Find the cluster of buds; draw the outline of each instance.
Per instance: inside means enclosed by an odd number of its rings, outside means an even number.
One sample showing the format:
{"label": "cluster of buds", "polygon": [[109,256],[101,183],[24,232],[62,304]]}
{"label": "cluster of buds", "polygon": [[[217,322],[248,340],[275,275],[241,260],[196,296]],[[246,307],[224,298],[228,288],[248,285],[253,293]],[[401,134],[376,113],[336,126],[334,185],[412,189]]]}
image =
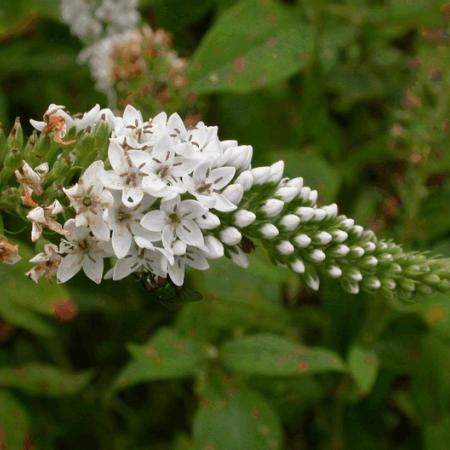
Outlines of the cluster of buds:
{"label": "cluster of buds", "polygon": [[80,60],[89,64],[98,89],[106,93],[114,104],[123,107],[127,104],[133,104],[141,110],[151,113],[162,111],[193,111],[196,98],[194,94],[189,90],[186,75],[187,61],[179,57],[177,53],[172,49],[171,35],[162,29],[154,31],[148,25],[109,36],[84,49],[80,55]]}
{"label": "cluster of buds", "polygon": [[[290,179],[283,176],[284,166],[282,160],[270,166],[251,168],[252,146],[219,140],[217,127],[206,126],[202,121],[188,129],[177,114],[167,116],[164,112],[146,121],[134,107],[127,106],[121,118],[97,106],[77,120],[60,108],[55,114],[65,117],[66,135],[55,137],[56,131],[45,133],[24,146],[18,153],[35,161],[47,143],[48,169],[40,174],[32,168],[34,162],[21,164],[34,174],[31,178],[41,191],[31,199],[38,204],[25,214],[33,225],[32,240],[39,240],[45,227],[60,237],[32,259],[35,266],[28,274],[36,282],[42,275],[65,283],[81,270],[97,284],[104,278],[119,280],[136,273],[150,285],[158,286],[168,278],[176,285],[183,285],[186,266],[201,270],[209,268],[208,260],[226,256],[242,267],[247,267],[249,254],[258,240],[267,250],[273,262],[296,272],[312,290],[317,290],[323,277],[337,279],[345,290],[356,295],[360,290],[408,299],[415,291],[426,293],[434,289],[443,290],[450,288],[450,263],[448,259],[428,257],[424,254],[403,251],[401,247],[389,241],[378,240],[373,232],[365,230],[351,219],[339,214],[336,204],[318,206],[318,192],[304,185],[302,177]],[[11,200],[23,197],[24,183],[18,175],[19,186],[10,186],[0,195],[0,206],[9,212],[18,210]],[[42,128],[42,123],[32,122],[38,129]],[[60,137],[72,143],[61,144]]]}

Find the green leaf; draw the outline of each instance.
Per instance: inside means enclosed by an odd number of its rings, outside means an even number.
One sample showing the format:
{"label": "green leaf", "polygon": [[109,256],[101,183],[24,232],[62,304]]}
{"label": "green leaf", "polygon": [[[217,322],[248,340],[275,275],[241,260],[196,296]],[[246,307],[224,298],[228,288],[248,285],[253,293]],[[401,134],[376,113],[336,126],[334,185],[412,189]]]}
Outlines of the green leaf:
{"label": "green leaf", "polygon": [[29,439],[28,430],[28,417],[22,405],[7,391],[0,390],[0,448],[7,450],[22,450],[27,448],[26,446]]}
{"label": "green leaf", "polygon": [[204,349],[200,343],[192,339],[179,336],[172,329],[162,329],[144,345],[138,345],[132,344],[127,347],[133,358],[131,362],[127,364],[119,374],[114,387],[117,389],[124,389],[136,384],[149,381],[179,378],[192,376],[203,361],[205,357]]}
{"label": "green leaf", "polygon": [[379,360],[377,354],[371,349],[365,348],[355,345],[350,350],[348,357],[348,363],[350,372],[354,379],[358,387],[363,394],[366,394],[370,392],[377,377],[379,366]]}
{"label": "green leaf", "polygon": [[282,432],[279,419],[275,412],[261,395],[249,389],[238,389],[234,388],[227,392],[214,392],[210,398],[203,399],[202,405],[197,412],[194,419],[194,441],[196,450],[204,450],[208,449],[221,450],[239,449],[244,450],[276,450],[282,448]]}
{"label": "green leaf", "polygon": [[22,258],[20,262],[15,265],[0,265],[0,283],[2,287],[2,299],[0,302],[0,316],[13,325],[26,329],[37,334],[48,335],[52,333],[52,329],[41,315],[53,316],[56,306],[68,300],[70,296],[66,287],[49,282],[43,279],[37,284],[27,278],[24,274],[30,269],[31,265],[28,261],[34,254],[26,245],[19,243],[19,252]]}
{"label": "green leaf", "polygon": [[200,93],[225,91],[242,93],[251,91],[288,78],[308,64],[313,44],[313,29],[303,21],[298,10],[284,6],[272,0],[247,0],[239,3],[224,13],[209,31],[201,43],[194,56],[190,72],[192,87]]}
{"label": "green leaf", "polygon": [[238,338],[224,344],[221,353],[224,365],[230,370],[235,372],[271,376],[291,376],[331,371],[344,371],[344,365],[338,355],[328,349],[306,347],[285,338],[265,333]]}
{"label": "green leaf", "polygon": [[32,363],[19,367],[0,367],[0,387],[14,388],[31,395],[53,397],[57,397],[76,394],[86,386],[91,378],[90,372],[70,373],[49,365],[37,363]]}
{"label": "green leaf", "polygon": [[448,450],[448,446],[450,441],[450,414],[442,419],[434,423],[427,425],[424,430],[424,450]]}

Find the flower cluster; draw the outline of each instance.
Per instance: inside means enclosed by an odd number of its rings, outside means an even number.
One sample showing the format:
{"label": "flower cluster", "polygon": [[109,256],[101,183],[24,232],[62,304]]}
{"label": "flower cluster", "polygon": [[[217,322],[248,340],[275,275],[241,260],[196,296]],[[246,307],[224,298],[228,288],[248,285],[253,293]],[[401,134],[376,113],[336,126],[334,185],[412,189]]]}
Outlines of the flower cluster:
{"label": "flower cluster", "polygon": [[186,74],[187,66],[187,61],[179,57],[177,53],[172,49],[170,34],[161,29],[154,31],[147,25],[105,37],[82,51],[80,55],[80,61],[89,64],[98,89],[106,93],[112,101],[122,107],[129,103],[137,106],[142,110],[150,111],[171,110],[175,111],[181,108],[185,111],[192,109],[195,102],[195,95],[189,91]]}
{"label": "flower cluster", "polygon": [[[208,268],[207,258],[220,258],[224,253],[223,244],[210,232],[221,224],[216,212],[234,212],[243,194],[243,185],[232,183],[237,171],[248,169],[253,149],[249,146],[238,146],[237,141],[222,142],[218,139],[216,127],[208,127],[201,122],[189,131],[176,113],[168,117],[163,113],[146,122],[138,110],[128,105],[122,117],[113,117],[106,168],[103,161],[96,161],[89,166],[74,186],[63,189],[75,214],[61,227],[55,219],[62,210],[61,204],[56,201],[47,207],[37,206],[27,216],[33,223],[33,241],[39,238],[44,226],[64,235],[58,251],[64,256],[57,271],[57,279],[64,283],[82,269],[88,277],[98,283],[102,280],[104,258],[115,256],[117,262],[107,275],[115,280],[123,278],[134,272],[145,272],[152,279],[170,277],[176,285],[183,284],[186,265],[201,269]],[[97,106],[88,114],[91,127],[99,120],[102,113]],[[56,253],[52,250],[38,257],[54,261]],[[32,122],[38,129],[42,129],[43,123]]]}
{"label": "flower cluster", "polygon": [[[36,147],[60,148],[62,153],[35,168],[25,162],[15,171],[20,187],[8,189],[0,199],[0,207],[14,211],[14,199],[22,197],[23,204],[28,208],[27,217],[32,223],[32,241],[38,241],[46,228],[60,235],[59,245],[47,243],[32,260],[35,265],[27,274],[36,282],[40,277],[55,278],[64,283],[81,270],[97,284],[104,278],[120,280],[134,273],[144,278],[147,286],[158,286],[168,277],[177,286],[183,285],[186,267],[204,270],[208,268],[208,260],[226,256],[245,269],[255,241],[259,241],[267,250],[273,262],[297,273],[311,289],[317,290],[323,277],[336,279],[347,292],[379,292],[388,297],[410,298],[414,292],[450,289],[450,263],[448,259],[430,257],[426,254],[407,252],[391,241],[379,240],[372,231],[365,230],[351,219],[339,214],[336,204],[318,205],[318,192],[305,185],[300,177],[290,179],[283,176],[284,166],[282,160],[268,167],[251,168],[252,146],[219,140],[217,127],[206,126],[202,121],[188,129],[177,114],[167,116],[164,112],[146,121],[135,107],[127,106],[121,118],[98,106],[78,118],[71,117],[61,106],[51,105],[42,122],[31,121],[42,134],[40,138],[26,144],[21,154],[33,155]],[[0,179],[7,178],[12,163],[7,161]],[[85,168],[82,172],[69,170],[73,161]],[[20,139],[15,129],[11,141],[16,147]],[[6,249],[14,257],[15,248]],[[50,127],[49,123],[59,123],[57,128]],[[54,190],[55,180],[61,188]]]}
{"label": "flower cluster", "polygon": [[61,14],[64,21],[70,25],[72,33],[83,40],[94,40],[98,39],[102,36],[115,34],[134,27],[140,21],[140,15],[137,9],[138,5],[138,0],[61,0]]}

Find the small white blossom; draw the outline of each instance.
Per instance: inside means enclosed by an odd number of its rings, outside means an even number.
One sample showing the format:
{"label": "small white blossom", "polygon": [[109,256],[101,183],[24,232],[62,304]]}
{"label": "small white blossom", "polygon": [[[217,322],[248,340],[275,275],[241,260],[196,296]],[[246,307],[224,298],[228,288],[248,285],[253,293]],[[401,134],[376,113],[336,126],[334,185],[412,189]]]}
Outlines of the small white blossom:
{"label": "small white blossom", "polygon": [[202,251],[196,248],[188,247],[185,254],[182,256],[177,256],[173,265],[168,265],[168,273],[170,277],[174,284],[178,286],[182,286],[184,282],[185,273],[185,269],[186,265],[199,270],[207,270],[209,267],[207,260]]}
{"label": "small white blossom", "polygon": [[165,249],[170,250],[174,241],[178,239],[191,246],[200,247],[204,246],[204,240],[202,232],[196,220],[208,211],[198,201],[192,200],[182,200],[177,196],[169,200],[162,200],[160,210],[149,211],[141,220],[141,224],[146,230],[157,232],[161,232],[161,239]]}
{"label": "small white blossom", "polygon": [[60,283],[64,283],[72,278],[82,269],[87,277],[99,285],[102,279],[104,264],[104,258],[112,255],[107,242],[100,241],[93,237],[87,227],[77,227],[74,219],[70,219],[64,226],[64,228],[68,234],[67,239],[63,239],[60,244],[59,253],[65,255],[57,271],[57,278]]}
{"label": "small white blossom", "polygon": [[204,206],[208,208],[213,208],[219,211],[226,212],[235,210],[238,207],[224,196],[220,191],[233,179],[235,172],[235,167],[221,167],[211,169],[207,162],[197,167],[191,176],[183,175],[183,181],[188,191]]}
{"label": "small white blossom", "polygon": [[105,190],[100,180],[99,176],[103,171],[103,161],[96,161],[89,166],[80,178],[79,183],[68,189],[63,189],[76,213],[75,224],[80,227],[84,226],[88,227],[98,239],[108,241],[110,236],[110,231],[103,217],[103,211],[111,207],[113,203],[113,198],[111,193],[107,190]]}

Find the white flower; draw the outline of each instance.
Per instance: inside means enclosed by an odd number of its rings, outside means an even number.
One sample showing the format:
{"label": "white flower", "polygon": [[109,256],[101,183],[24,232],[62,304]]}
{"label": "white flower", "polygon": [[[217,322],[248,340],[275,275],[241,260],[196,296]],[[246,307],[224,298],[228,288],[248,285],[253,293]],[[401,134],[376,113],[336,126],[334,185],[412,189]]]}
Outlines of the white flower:
{"label": "white flower", "polygon": [[70,219],[66,223],[64,227],[68,234],[67,239],[62,239],[59,250],[61,254],[66,254],[58,268],[57,273],[58,282],[63,283],[67,281],[77,274],[82,268],[86,276],[98,284],[101,282],[104,265],[103,258],[111,256],[111,254],[108,243],[100,241],[93,237],[87,227],[77,227],[74,219]]}
{"label": "white flower", "polygon": [[178,286],[182,286],[184,282],[185,273],[185,269],[186,265],[194,268],[198,270],[207,270],[209,267],[207,260],[202,251],[196,248],[188,247],[184,256],[177,256],[173,265],[168,265],[168,273],[170,277],[174,284]]}
{"label": "white flower", "polygon": [[112,136],[120,140],[125,139],[128,146],[134,149],[141,149],[149,146],[149,140],[152,136],[153,132],[151,122],[144,121],[141,112],[137,110],[132,105],[127,105],[124,111],[122,118],[118,120]]}
{"label": "white flower", "polygon": [[[109,160],[113,169],[112,171],[104,171],[100,174],[100,178],[104,186],[109,189],[122,191],[122,201],[125,206],[132,208],[138,206],[144,197],[144,190],[142,181],[145,174],[143,171],[145,164],[142,160],[146,160],[146,156],[148,156],[145,152],[137,150],[130,150],[126,152],[117,141],[111,141],[109,146],[108,153]],[[163,182],[155,183],[152,185],[152,190],[146,189],[147,192],[152,195],[162,190],[165,186]]]}
{"label": "white flower", "polygon": [[77,214],[75,220],[77,226],[88,226],[96,237],[101,240],[108,240],[110,236],[109,228],[105,222],[103,216],[103,211],[113,205],[113,198],[111,193],[104,189],[98,175],[103,172],[103,161],[96,161],[89,166],[80,178],[79,183],[68,189],[63,189],[70,201],[71,205],[75,210]]}
{"label": "white flower", "polygon": [[191,176],[185,175],[183,181],[188,191],[195,196],[200,203],[207,208],[213,208],[219,211],[226,212],[235,210],[237,207],[220,192],[233,179],[235,172],[235,167],[220,167],[212,169],[207,162],[197,167]]}
{"label": "white flower", "polygon": [[155,199],[148,196],[142,201],[140,205],[134,208],[129,208],[121,203],[120,193],[113,193],[114,201],[113,206],[106,211],[105,218],[106,222],[112,231],[112,236],[111,240],[113,249],[115,254],[118,258],[122,258],[126,256],[129,251],[133,241],[133,235],[138,243],[138,239],[142,239],[146,241],[152,242],[160,240],[160,235],[157,233],[152,233],[144,230],[140,224],[143,214],[153,203]]}
{"label": "white flower", "polygon": [[154,145],[151,155],[144,152],[139,154],[140,157],[139,162],[142,166],[142,171],[148,175],[143,178],[142,186],[145,190],[153,195],[167,198],[178,194],[186,192],[186,188],[181,179],[184,175],[191,173],[198,164],[198,160],[193,159],[183,156],[177,156],[171,142],[169,137],[166,135]]}
{"label": "white flower", "polygon": [[167,277],[167,267],[170,259],[170,256],[164,249],[156,247],[152,249],[139,248],[134,244],[127,255],[123,258],[118,260],[114,267],[106,276],[107,279],[112,275],[112,280],[120,280],[133,273],[146,272],[158,277],[165,278]]}
{"label": "white flower", "polygon": [[147,230],[157,232],[161,232],[163,247],[170,251],[174,242],[178,239],[190,246],[201,247],[205,244],[202,232],[196,220],[208,211],[198,202],[194,200],[181,200],[178,195],[175,198],[161,201],[161,209],[157,211],[151,211],[146,214],[141,221],[141,225]]}
{"label": "white flower", "polygon": [[58,252],[58,247],[53,244],[45,244],[43,252],[39,253],[29,260],[31,263],[35,264],[33,268],[26,273],[27,276],[37,284],[39,280],[42,276],[50,280],[56,276],[57,271],[62,259]]}
{"label": "white flower", "polygon": [[58,200],[55,200],[51,205],[44,207],[39,206],[33,209],[27,214],[27,218],[32,222],[32,242],[35,242],[41,237],[44,227],[46,227],[55,232],[61,234],[65,233],[63,228],[61,224],[55,220],[55,217],[62,212],[63,212],[63,208]]}

